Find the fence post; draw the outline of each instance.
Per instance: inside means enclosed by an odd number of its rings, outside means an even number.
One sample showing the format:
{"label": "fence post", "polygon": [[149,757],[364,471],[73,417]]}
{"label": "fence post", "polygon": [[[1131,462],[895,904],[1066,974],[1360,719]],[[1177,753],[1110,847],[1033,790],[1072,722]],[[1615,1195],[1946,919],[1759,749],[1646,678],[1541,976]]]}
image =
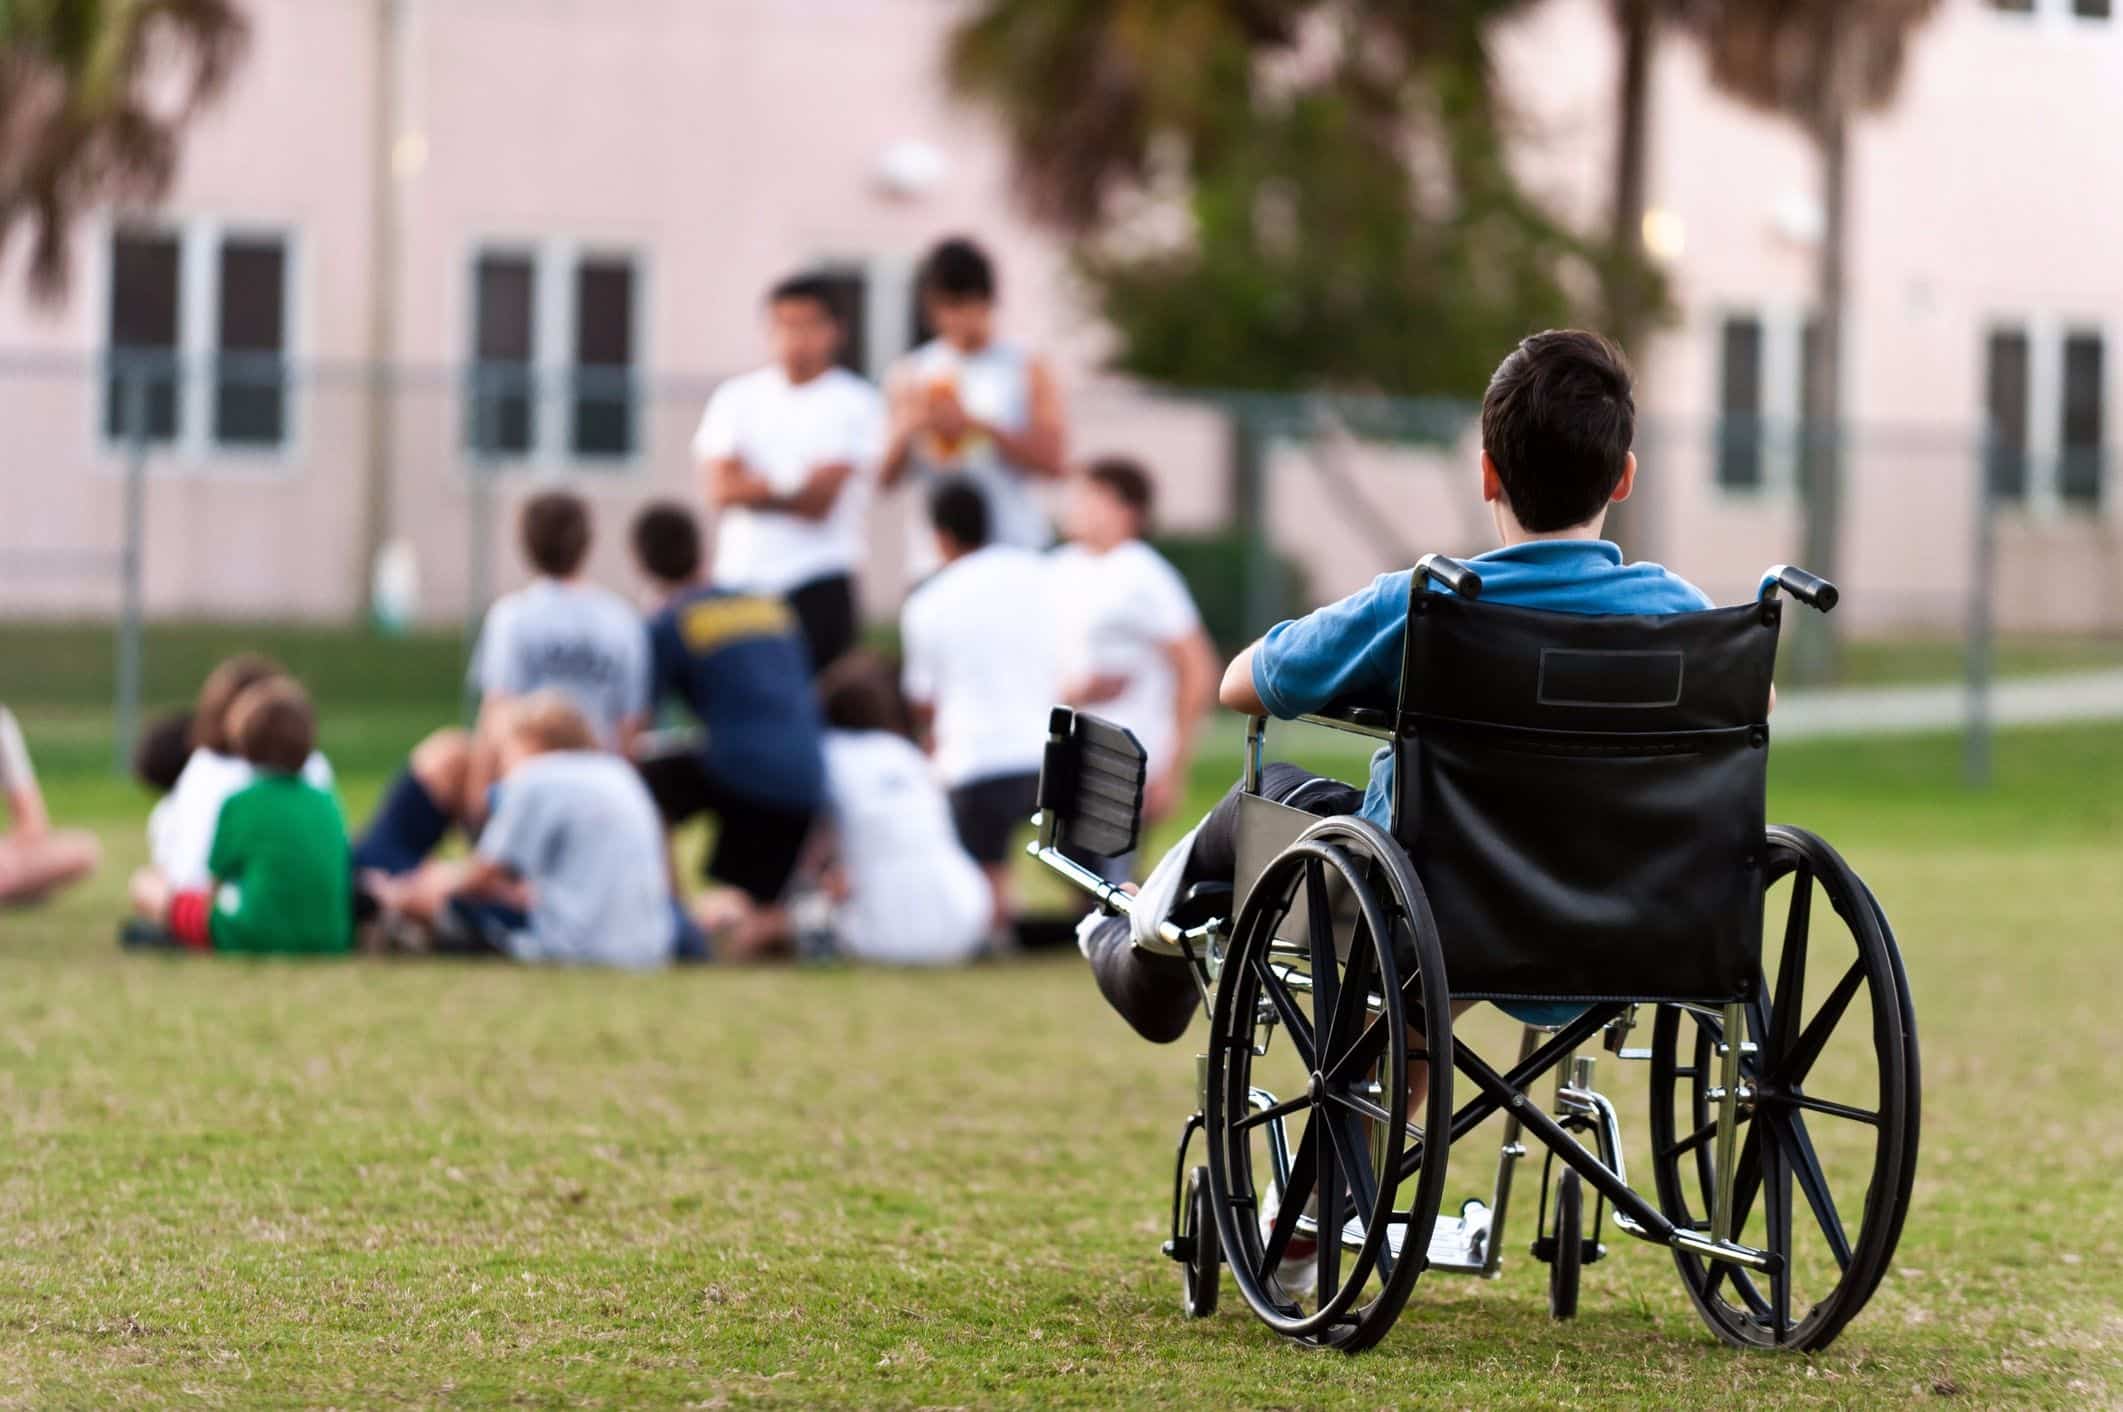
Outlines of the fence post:
{"label": "fence post", "polygon": [[120,354],[121,400],[127,451],[127,460],[122,499],[123,537],[119,558],[120,596],[114,707],[114,765],[121,775],[129,768],[132,748],[138,735],[142,682],[142,575],[145,478],[148,434],[147,381],[140,357]]}
{"label": "fence post", "polygon": [[1986,788],[1992,780],[1994,640],[1995,626],[1996,505],[1995,482],[2002,449],[1995,427],[1985,426],[1978,467],[1965,659],[1966,697],[1963,751],[1964,779],[1971,788]]}
{"label": "fence post", "polygon": [[[492,562],[492,464],[498,440],[499,393],[494,369],[476,365],[472,370],[473,408],[472,447],[468,470],[468,579],[465,635],[468,655],[476,650],[484,615],[491,596]],[[466,722],[475,722],[480,696],[472,681],[469,659],[465,686]]]}
{"label": "fence post", "polygon": [[1227,404],[1230,432],[1230,481],[1233,516],[1244,546],[1242,634],[1259,634],[1272,624],[1280,610],[1279,573],[1266,525],[1268,423],[1252,395],[1238,394]]}

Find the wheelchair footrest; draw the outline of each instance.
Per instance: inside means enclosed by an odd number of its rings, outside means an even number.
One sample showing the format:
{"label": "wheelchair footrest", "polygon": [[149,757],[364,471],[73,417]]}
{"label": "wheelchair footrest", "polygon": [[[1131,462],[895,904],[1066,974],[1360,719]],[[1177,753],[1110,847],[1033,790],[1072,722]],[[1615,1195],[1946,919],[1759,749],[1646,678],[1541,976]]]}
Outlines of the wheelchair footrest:
{"label": "wheelchair footrest", "polygon": [[1439,1216],[1433,1228],[1428,1251],[1429,1267],[1464,1273],[1482,1273],[1486,1267],[1491,1235],[1492,1212],[1484,1202],[1472,1199],[1462,1204],[1460,1216]]}

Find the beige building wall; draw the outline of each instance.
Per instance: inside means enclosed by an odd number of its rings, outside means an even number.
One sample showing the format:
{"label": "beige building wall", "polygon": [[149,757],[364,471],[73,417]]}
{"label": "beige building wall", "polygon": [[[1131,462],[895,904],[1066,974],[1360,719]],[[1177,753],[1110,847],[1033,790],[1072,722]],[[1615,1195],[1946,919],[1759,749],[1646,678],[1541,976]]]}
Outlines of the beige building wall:
{"label": "beige building wall", "polygon": [[[713,380],[758,359],[758,294],[775,277],[818,260],[862,265],[877,352],[903,342],[907,276],[926,243],[949,230],[975,234],[1001,257],[1008,331],[1055,356],[1072,399],[1076,448],[1142,452],[1163,475],[1169,524],[1207,524],[1224,517],[1225,432],[1215,416],[1100,376],[1104,334],[1073,293],[1059,247],[1012,214],[1003,150],[979,119],[943,98],[935,65],[950,6],[914,0],[624,0],[543,0],[531,5],[404,0],[395,53],[404,104],[396,155],[399,266],[390,449],[395,530],[415,545],[427,617],[457,617],[472,588],[467,412],[455,372],[471,354],[473,260],[482,247],[535,250],[552,293],[539,307],[565,321],[564,272],[578,254],[625,254],[637,269],[636,366],[647,384],[635,453],[617,466],[570,461],[556,434],[503,475],[495,516],[499,588],[517,579],[506,514],[525,487],[567,480],[607,511],[596,571],[624,583],[619,522],[647,497],[691,493],[686,443]],[[1952,0],[1917,45],[1902,102],[1858,130],[1846,401],[1859,426],[1847,464],[1846,610],[1860,628],[1952,624],[1967,595],[1987,330],[2025,322],[2035,338],[2034,450],[2055,448],[2055,343],[2067,328],[2106,331],[2110,435],[2123,399],[2123,143],[2123,22],[2073,22],[2062,0],[2027,18]],[[304,367],[284,448],[241,456],[216,451],[199,435],[154,456],[147,499],[146,600],[155,614],[351,617],[364,600],[359,531],[370,422],[360,366],[368,355],[379,0],[252,0],[257,44],[235,93],[192,134],[176,190],[152,220],[186,232],[204,269],[216,229],[284,231],[291,241],[290,355]],[[1714,475],[1721,322],[1734,313],[1763,319],[1770,414],[1796,411],[1796,331],[1810,303],[1815,167],[1796,129],[1714,95],[1694,52],[1673,41],[1657,60],[1652,199],[1664,219],[1678,319],[1644,362],[1644,546],[1728,599],[1798,543],[1787,456],[1771,455],[1762,490],[1721,491]],[[93,366],[105,341],[109,220],[81,229],[72,297],[53,309],[27,303],[17,262],[0,269],[0,551],[115,545],[124,457],[103,439]],[[1271,503],[1279,537],[1323,595],[1353,588],[1412,547],[1477,551],[1487,543],[1467,442],[1449,450],[1390,450],[1332,441],[1275,449]],[[1615,46],[1599,0],[1553,0],[1505,40],[1501,61],[1527,134],[1526,173],[1568,211],[1597,221],[1608,171]],[[2011,625],[2123,631],[2123,554],[2114,492],[2097,514],[2072,511],[2041,487],[2002,524],[2002,606]],[[116,599],[107,577],[11,574],[0,607],[8,615],[107,612]],[[888,498],[878,511],[868,606],[886,613],[897,600],[905,505]],[[922,142],[945,159],[932,190],[893,197],[878,181],[888,147]],[[212,339],[206,281],[186,279],[188,343],[202,355]],[[557,373],[568,330],[548,327],[544,355]],[[1331,485],[1356,484],[1370,513],[1351,511]]]}

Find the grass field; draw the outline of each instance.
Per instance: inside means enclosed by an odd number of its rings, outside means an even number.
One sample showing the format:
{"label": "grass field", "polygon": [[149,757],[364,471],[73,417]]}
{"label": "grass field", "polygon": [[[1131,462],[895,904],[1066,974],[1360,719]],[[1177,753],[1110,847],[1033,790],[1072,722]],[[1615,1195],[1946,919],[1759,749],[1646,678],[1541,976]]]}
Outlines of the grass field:
{"label": "grass field", "polygon": [[[9,630],[1,695],[28,718],[56,814],[100,830],[110,855],[98,881],[46,910],[0,915],[0,1400],[13,1405],[1510,1406],[2115,1405],[2123,1396],[2122,1032],[2113,1021],[2123,901],[2123,729],[2095,727],[2002,736],[1996,789],[1963,794],[1950,739],[1780,748],[1771,812],[1827,833],[1875,885],[1907,949],[1928,1079],[1923,1163],[1896,1270],[1838,1344],[1814,1358],[1739,1355],[1697,1323],[1664,1253],[1612,1235],[1574,1327],[1550,1324],[1519,1220],[1499,1282],[1426,1278],[1388,1342],[1358,1360],[1281,1346],[1227,1297],[1214,1320],[1181,1319],[1176,1271],[1158,1257],[1173,1135],[1192,1098],[1192,1046],[1146,1047],[1106,1011],[1074,956],[925,976],[829,968],[623,976],[416,963],[245,964],[122,956],[110,941],[125,872],[140,858],[143,800],[109,776],[105,668]],[[313,678],[357,816],[396,753],[454,700],[455,644],[418,641],[384,652],[288,634],[268,644]],[[149,694],[180,700],[221,638],[204,633],[159,645]],[[1642,1069],[1603,1061],[1600,1078],[1642,1144]],[[1448,1206],[1487,1187],[1487,1131],[1455,1165]],[[1223,747],[1195,782],[1204,799],[1236,772]],[[1508,1047],[1496,1019],[1468,1019],[1485,1051]]]}

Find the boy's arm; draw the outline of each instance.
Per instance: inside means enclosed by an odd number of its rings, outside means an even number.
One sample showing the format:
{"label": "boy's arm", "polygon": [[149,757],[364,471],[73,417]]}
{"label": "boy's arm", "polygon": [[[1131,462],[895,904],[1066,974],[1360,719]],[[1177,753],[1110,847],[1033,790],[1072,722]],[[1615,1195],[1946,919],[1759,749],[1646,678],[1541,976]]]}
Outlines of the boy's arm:
{"label": "boy's arm", "polygon": [[1384,575],[1360,591],[1303,617],[1276,625],[1232,662],[1219,689],[1219,701],[1233,710],[1288,719],[1324,709],[1335,702],[1376,698],[1388,702],[1397,687],[1406,617],[1409,575]]}

